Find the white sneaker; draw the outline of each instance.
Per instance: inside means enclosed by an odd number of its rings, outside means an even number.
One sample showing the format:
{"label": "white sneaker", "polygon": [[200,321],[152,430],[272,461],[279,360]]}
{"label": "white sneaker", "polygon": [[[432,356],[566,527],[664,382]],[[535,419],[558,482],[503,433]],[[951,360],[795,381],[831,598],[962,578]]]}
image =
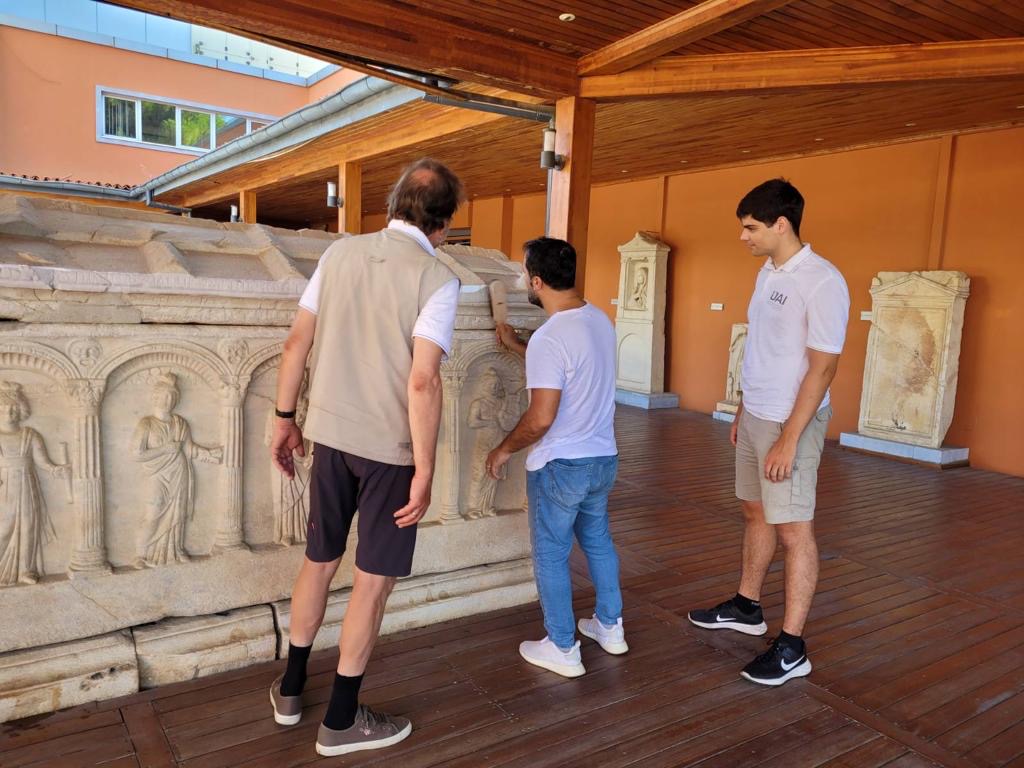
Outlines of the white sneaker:
{"label": "white sneaker", "polygon": [[578,628],[581,634],[596,641],[609,654],[619,655],[626,653],[629,649],[624,637],[624,631],[621,616],[615,625],[607,627],[602,624],[595,614],[591,619],[579,619]]}
{"label": "white sneaker", "polygon": [[525,641],[520,644],[519,649],[520,655],[529,663],[569,678],[577,677],[585,674],[585,669],[581,661],[580,644],[577,640],[568,652],[561,650],[547,637],[539,641]]}

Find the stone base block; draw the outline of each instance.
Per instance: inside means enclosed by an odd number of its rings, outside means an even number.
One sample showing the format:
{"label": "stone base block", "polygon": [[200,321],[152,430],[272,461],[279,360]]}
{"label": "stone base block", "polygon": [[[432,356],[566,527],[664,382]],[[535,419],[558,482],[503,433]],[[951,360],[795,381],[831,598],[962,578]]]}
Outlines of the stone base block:
{"label": "stone base block", "polygon": [[98,700],[113,698],[134,693],[139,690],[139,678],[134,647],[130,632],[120,631],[98,637],[0,654],[0,723]]}
{"label": "stone base block", "polygon": [[[399,582],[390,598],[381,631],[386,634],[493,610],[515,606],[534,601],[537,597],[531,558],[492,565],[478,566],[448,573],[412,577]],[[341,625],[352,590],[344,589],[330,594],[323,624],[314,642],[314,651],[337,646]],[[280,634],[279,657],[287,657],[290,632],[290,600],[272,604]]]}
{"label": "stone base block", "polygon": [[857,433],[841,433],[840,446],[876,454],[896,457],[941,468],[964,466],[969,465],[969,449],[949,446],[934,448],[913,445],[867,436]]}
{"label": "stone base block", "polygon": [[717,410],[712,414],[712,418],[719,421],[730,423],[734,422],[736,417],[735,413],[725,412]]}
{"label": "stone base block", "polygon": [[720,412],[735,415],[739,409],[738,403],[727,401],[719,401],[716,405],[716,412]]}
{"label": "stone base block", "polygon": [[679,396],[673,393],[641,393],[617,388],[614,401],[619,404],[642,408],[647,410],[656,409],[679,408]]}
{"label": "stone base block", "polygon": [[190,618],[171,618],[133,630],[138,661],[140,687],[147,688],[202,677],[276,658],[277,638],[272,611],[269,606],[255,606],[214,615]]}

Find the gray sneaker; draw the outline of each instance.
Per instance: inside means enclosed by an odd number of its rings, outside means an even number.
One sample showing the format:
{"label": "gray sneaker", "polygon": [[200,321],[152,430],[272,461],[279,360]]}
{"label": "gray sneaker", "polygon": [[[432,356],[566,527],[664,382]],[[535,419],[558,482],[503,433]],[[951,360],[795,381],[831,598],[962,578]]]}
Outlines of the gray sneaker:
{"label": "gray sneaker", "polygon": [[300,721],[302,710],[301,696],[286,696],[281,693],[281,682],[284,674],[275,679],[270,688],[270,700],[273,708],[275,721],[281,725],[295,725]]}
{"label": "gray sneaker", "polygon": [[393,716],[376,712],[364,705],[360,705],[356,714],[354,724],[345,730],[333,730],[322,724],[319,729],[316,746],[317,753],[324,756],[335,756],[357,751],[384,748],[398,743],[406,738],[412,731],[412,723],[406,718]]}

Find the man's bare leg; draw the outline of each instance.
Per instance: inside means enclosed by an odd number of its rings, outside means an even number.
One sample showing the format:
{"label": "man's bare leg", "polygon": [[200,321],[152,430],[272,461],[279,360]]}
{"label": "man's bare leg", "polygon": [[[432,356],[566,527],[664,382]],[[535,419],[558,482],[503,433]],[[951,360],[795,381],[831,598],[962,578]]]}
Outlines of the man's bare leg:
{"label": "man's bare leg", "polygon": [[291,610],[290,639],[291,644],[297,646],[311,646],[324,617],[330,584],[341,561],[341,557],[328,562],[314,562],[305,557],[292,591]]}
{"label": "man's bare leg", "polygon": [[780,524],[778,534],[785,551],[785,610],[783,631],[795,637],[802,635],[815,592],[819,569],[819,556],[812,521]]}
{"label": "man's bare leg", "polygon": [[777,543],[775,526],[765,522],[762,502],[741,501],[745,522],[742,556],[742,570],[738,593],[755,602],[760,601],[761,591],[768,569],[775,554]]}
{"label": "man's bare leg", "polygon": [[354,571],[354,580],[350,600],[345,614],[340,641],[340,656],[337,670],[340,675],[351,677],[362,675],[365,669],[378,636],[388,599],[397,578],[367,573],[356,567]]}

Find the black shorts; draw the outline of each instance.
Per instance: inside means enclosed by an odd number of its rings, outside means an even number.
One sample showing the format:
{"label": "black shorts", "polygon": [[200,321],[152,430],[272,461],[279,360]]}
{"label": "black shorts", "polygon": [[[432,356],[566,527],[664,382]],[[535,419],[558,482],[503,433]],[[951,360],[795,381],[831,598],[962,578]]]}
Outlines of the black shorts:
{"label": "black shorts", "polygon": [[416,526],[400,528],[395,524],[394,513],[408,503],[414,467],[387,464],[363,458],[320,444],[314,444],[306,556],[313,562],[328,562],[343,556],[351,525],[358,509],[358,539],[355,562],[357,567],[367,573],[395,577],[408,576],[411,570],[416,538]]}

